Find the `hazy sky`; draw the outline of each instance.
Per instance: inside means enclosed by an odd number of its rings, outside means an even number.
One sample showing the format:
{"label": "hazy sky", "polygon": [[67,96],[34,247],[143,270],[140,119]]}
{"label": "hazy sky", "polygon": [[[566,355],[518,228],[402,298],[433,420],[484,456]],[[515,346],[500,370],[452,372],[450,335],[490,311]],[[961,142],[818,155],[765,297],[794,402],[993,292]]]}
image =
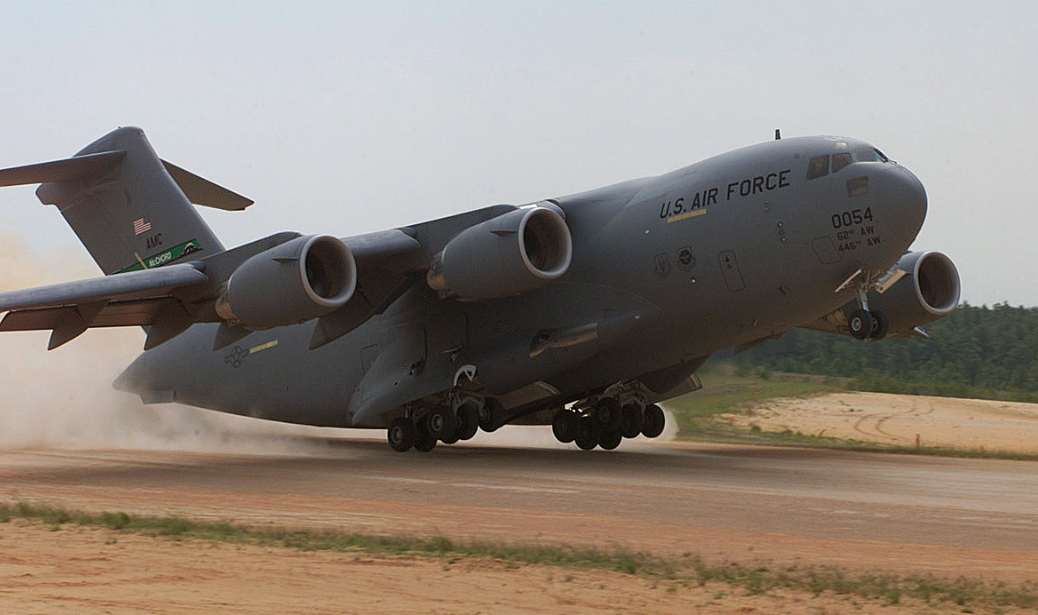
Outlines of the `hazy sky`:
{"label": "hazy sky", "polygon": [[[1038,200],[1032,151],[1038,142],[1037,2],[905,2],[524,2],[520,3],[268,2],[136,2],[4,2],[0,27],[0,168],[67,156],[118,125],[141,125],[162,157],[257,200],[246,213],[202,212],[227,246],[284,229],[347,235],[416,222],[499,202],[522,203],[679,168],[710,155],[769,139],[777,126],[785,135],[834,134],[864,138],[918,174],[929,191],[929,214],[915,248],[944,250],[960,267],[964,299],[974,304],[1002,302],[1038,306]],[[77,239],[53,209],[39,205],[29,187],[0,189],[0,232],[31,238],[42,253],[65,249]]]}

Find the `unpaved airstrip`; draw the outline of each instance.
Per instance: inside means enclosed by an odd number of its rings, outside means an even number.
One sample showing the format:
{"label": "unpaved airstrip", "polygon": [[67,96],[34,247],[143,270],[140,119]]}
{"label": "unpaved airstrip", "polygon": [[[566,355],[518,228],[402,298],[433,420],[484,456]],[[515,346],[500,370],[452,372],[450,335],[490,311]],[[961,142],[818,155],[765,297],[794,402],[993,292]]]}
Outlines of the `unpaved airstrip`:
{"label": "unpaved airstrip", "polygon": [[[50,503],[73,509],[179,516],[254,525],[395,534],[427,534],[527,543],[621,546],[664,554],[700,553],[710,561],[838,566],[851,570],[979,578],[1013,584],[1038,581],[1038,463],[690,443],[632,441],[611,452],[584,452],[555,444],[546,429],[514,428],[428,453],[393,454],[379,437],[340,432],[270,433],[254,436],[247,452],[200,451],[25,449],[0,452],[0,498],[8,502]],[[731,586],[681,587],[621,574],[479,560],[444,560],[343,553],[312,553],[262,547],[164,539],[68,525],[53,530],[37,523],[15,520],[0,524],[0,611],[51,613],[197,612],[310,613],[687,612],[697,606],[700,612],[885,612],[907,607],[790,593],[754,596]],[[864,398],[850,396],[846,403],[867,413]],[[232,438],[226,450],[242,451]]]}

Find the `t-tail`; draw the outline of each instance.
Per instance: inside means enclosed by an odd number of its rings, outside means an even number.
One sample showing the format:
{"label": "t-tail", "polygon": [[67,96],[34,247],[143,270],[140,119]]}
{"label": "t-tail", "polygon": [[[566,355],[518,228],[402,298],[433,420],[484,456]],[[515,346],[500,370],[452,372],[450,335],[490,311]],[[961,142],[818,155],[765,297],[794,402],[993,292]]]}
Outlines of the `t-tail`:
{"label": "t-tail", "polygon": [[241,210],[252,204],[250,200],[159,158],[140,128],[123,127],[103,136],[68,159],[0,170],[0,186],[41,183],[36,193],[43,204],[55,205],[106,275],[154,268],[224,251],[224,247],[191,203],[227,210]]}

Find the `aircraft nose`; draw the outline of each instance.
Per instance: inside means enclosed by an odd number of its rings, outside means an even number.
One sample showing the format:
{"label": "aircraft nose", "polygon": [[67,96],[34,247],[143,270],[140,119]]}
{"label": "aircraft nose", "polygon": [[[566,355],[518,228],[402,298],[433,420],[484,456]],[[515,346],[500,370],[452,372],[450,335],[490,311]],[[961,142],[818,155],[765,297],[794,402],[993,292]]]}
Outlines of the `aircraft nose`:
{"label": "aircraft nose", "polygon": [[908,244],[914,241],[924,221],[927,209],[927,198],[925,189],[919,179],[910,171],[904,167],[891,165],[878,177],[880,185],[879,196],[889,212],[889,227],[900,240]]}

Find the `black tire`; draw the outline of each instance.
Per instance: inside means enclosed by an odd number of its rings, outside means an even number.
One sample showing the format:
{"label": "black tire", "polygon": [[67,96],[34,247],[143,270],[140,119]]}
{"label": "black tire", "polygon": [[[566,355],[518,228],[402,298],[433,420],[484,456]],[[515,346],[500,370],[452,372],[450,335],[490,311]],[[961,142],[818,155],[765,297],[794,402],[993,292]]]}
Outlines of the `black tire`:
{"label": "black tire", "polygon": [[479,411],[477,406],[471,403],[466,403],[459,408],[457,414],[458,422],[455,432],[455,436],[460,440],[468,440],[472,438],[479,428]]}
{"label": "black tire", "polygon": [[405,452],[413,446],[414,440],[414,426],[411,420],[405,417],[398,417],[391,422],[387,431],[387,437],[389,444],[394,451],[401,452]]}
{"label": "black tire", "polygon": [[888,334],[890,327],[890,321],[883,311],[876,310],[876,311],[869,312],[873,322],[873,328],[870,334],[870,338],[878,340],[884,338]]}
{"label": "black tire", "polygon": [[643,427],[642,434],[649,438],[656,438],[662,433],[665,426],[665,416],[661,408],[657,404],[653,404],[645,408],[645,423]]}
{"label": "black tire", "polygon": [[456,428],[453,433],[448,437],[441,438],[440,441],[444,444],[449,444],[447,445],[453,444],[459,441],[459,434]]}
{"label": "black tire", "polygon": [[619,404],[614,398],[607,397],[599,399],[595,406],[593,414],[594,418],[598,421],[604,430],[614,430],[619,429],[623,418],[622,410]]}
{"label": "black tire", "polygon": [[552,428],[553,434],[560,443],[569,443],[574,441],[577,431],[578,416],[572,411],[563,409],[557,412],[553,418],[552,423]]}
{"label": "black tire", "polygon": [[641,407],[636,404],[628,404],[623,407],[623,419],[619,430],[624,438],[634,438],[641,434],[644,427],[645,421],[644,413]]}
{"label": "black tire", "polygon": [[436,439],[443,440],[447,440],[452,439],[456,430],[457,420],[455,413],[449,406],[436,406],[425,418],[426,425],[429,433]]}
{"label": "black tire", "polygon": [[584,450],[592,450],[597,446],[600,440],[602,431],[600,423],[591,416],[580,417],[577,423],[577,428],[574,440],[578,447]]}
{"label": "black tire", "polygon": [[490,432],[495,431],[504,424],[504,409],[500,402],[494,398],[487,398],[479,414],[479,426],[483,431]]}
{"label": "black tire", "polygon": [[867,339],[871,335],[873,328],[873,319],[870,313],[864,310],[860,309],[851,313],[848,319],[848,326],[852,337],[861,340]]}
{"label": "black tire", "polygon": [[429,430],[427,416],[416,423],[413,447],[420,452],[428,452],[434,449],[437,443],[437,438]]}
{"label": "black tire", "polygon": [[610,430],[603,432],[600,438],[599,445],[603,450],[613,450],[619,446],[623,438],[623,436],[619,430]]}

